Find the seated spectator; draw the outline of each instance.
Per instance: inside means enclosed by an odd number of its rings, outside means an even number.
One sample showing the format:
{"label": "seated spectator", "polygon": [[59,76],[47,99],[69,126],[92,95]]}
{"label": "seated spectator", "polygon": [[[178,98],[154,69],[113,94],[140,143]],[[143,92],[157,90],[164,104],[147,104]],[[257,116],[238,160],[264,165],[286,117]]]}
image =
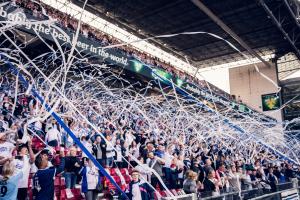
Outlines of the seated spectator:
{"label": "seated spectator", "polygon": [[128,193],[127,194],[130,200],[153,200],[154,198],[154,191],[148,184],[141,180],[140,181],[140,176],[139,171],[135,170],[133,170],[131,174],[132,180],[129,184],[129,185]]}

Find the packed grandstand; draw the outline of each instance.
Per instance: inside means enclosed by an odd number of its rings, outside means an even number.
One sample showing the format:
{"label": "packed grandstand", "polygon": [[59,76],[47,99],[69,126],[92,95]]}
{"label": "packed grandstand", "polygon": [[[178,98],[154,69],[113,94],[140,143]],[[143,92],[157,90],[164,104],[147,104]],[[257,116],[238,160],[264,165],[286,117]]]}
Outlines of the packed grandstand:
{"label": "packed grandstand", "polygon": [[[113,48],[119,54],[131,59],[129,63],[137,63],[152,74],[152,78],[134,73],[123,66],[115,66],[106,60],[101,60],[82,51],[77,50],[74,44],[62,44],[54,37],[49,45],[35,29],[36,36],[50,49],[40,54],[41,49],[31,49],[29,54],[22,49],[27,41],[18,35],[26,34],[26,28],[18,26],[17,22],[2,20],[0,52],[0,168],[1,175],[0,188],[0,199],[68,200],[87,199],[132,199],[136,200],[200,198],[205,199],[250,199],[283,190],[293,188],[300,178],[300,145],[298,135],[283,136],[284,127],[278,125],[275,120],[249,108],[220,89],[205,81],[198,79],[138,50],[128,45]],[[8,13],[22,12],[26,14],[28,27],[40,22],[60,32],[79,33],[80,37],[95,41],[102,47],[121,43],[116,39],[85,24],[81,24],[70,16],[38,1],[16,0],[1,4],[1,9]],[[194,95],[180,85],[178,79],[187,84],[191,84],[199,94]]]}

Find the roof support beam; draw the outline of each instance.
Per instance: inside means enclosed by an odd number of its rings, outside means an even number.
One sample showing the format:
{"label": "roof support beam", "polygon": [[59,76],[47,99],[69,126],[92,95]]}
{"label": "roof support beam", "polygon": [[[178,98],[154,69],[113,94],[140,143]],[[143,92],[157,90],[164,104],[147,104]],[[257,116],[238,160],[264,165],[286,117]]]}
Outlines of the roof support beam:
{"label": "roof support beam", "polygon": [[207,15],[218,25],[227,33],[234,39],[244,48],[253,56],[254,56],[264,63],[266,66],[271,67],[272,67],[270,63],[265,60],[257,53],[251,48],[233,31],[219,18],[208,8],[200,1],[202,0],[191,0],[197,7]]}
{"label": "roof support beam", "polygon": [[281,24],[274,15],[273,13],[263,0],[259,0],[260,3],[267,13],[271,18],[278,28],[282,33],[287,40],[294,49],[297,57],[300,61],[300,53],[299,49],[295,46],[295,42],[293,41],[292,40],[288,34],[283,28]]}
{"label": "roof support beam", "polygon": [[297,17],[294,13],[288,1],[289,0],[284,0],[284,2],[287,8],[294,19],[296,24],[297,24],[298,28],[300,28],[300,25],[297,19]]}

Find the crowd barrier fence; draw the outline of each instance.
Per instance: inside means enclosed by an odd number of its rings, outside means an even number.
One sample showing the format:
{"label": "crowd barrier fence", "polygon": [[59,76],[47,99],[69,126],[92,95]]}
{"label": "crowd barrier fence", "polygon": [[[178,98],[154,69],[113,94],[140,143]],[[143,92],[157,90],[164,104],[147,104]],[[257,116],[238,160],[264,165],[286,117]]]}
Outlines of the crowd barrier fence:
{"label": "crowd barrier fence", "polygon": [[278,183],[276,188],[277,192],[272,192],[271,190],[263,188],[257,188],[250,190],[244,190],[240,192],[241,193],[237,192],[221,193],[220,195],[216,196],[208,196],[202,197],[205,195],[201,194],[200,193],[198,199],[205,200],[236,200],[240,199],[247,200],[300,200],[299,193],[300,195],[300,189],[298,179],[294,179],[290,182],[279,184]]}

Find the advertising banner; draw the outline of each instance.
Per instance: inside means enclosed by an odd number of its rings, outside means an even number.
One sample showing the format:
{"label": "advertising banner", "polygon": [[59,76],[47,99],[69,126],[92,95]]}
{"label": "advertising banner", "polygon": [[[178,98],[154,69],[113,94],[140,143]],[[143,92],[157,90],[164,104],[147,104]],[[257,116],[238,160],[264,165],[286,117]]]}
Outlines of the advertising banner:
{"label": "advertising banner", "polygon": [[[202,89],[196,85],[185,81],[165,71],[154,66],[150,66],[128,55],[127,53],[120,49],[114,48],[104,49],[101,41],[92,38],[88,38],[80,34],[76,43],[76,47],[79,52],[90,56],[99,58],[114,65],[116,65],[125,69],[142,75],[152,80],[156,79],[170,86],[171,82],[179,88],[184,90],[195,97],[200,97],[209,101],[213,101],[225,105],[231,105],[231,102],[225,98],[216,95]],[[51,20],[46,16],[37,16],[30,10],[20,8],[14,5],[10,2],[0,4],[0,21],[11,21],[19,30],[33,35],[37,35],[45,40],[56,41],[62,46],[71,47],[74,35],[74,31],[59,26],[59,24],[52,22],[52,27],[49,24]]]}

